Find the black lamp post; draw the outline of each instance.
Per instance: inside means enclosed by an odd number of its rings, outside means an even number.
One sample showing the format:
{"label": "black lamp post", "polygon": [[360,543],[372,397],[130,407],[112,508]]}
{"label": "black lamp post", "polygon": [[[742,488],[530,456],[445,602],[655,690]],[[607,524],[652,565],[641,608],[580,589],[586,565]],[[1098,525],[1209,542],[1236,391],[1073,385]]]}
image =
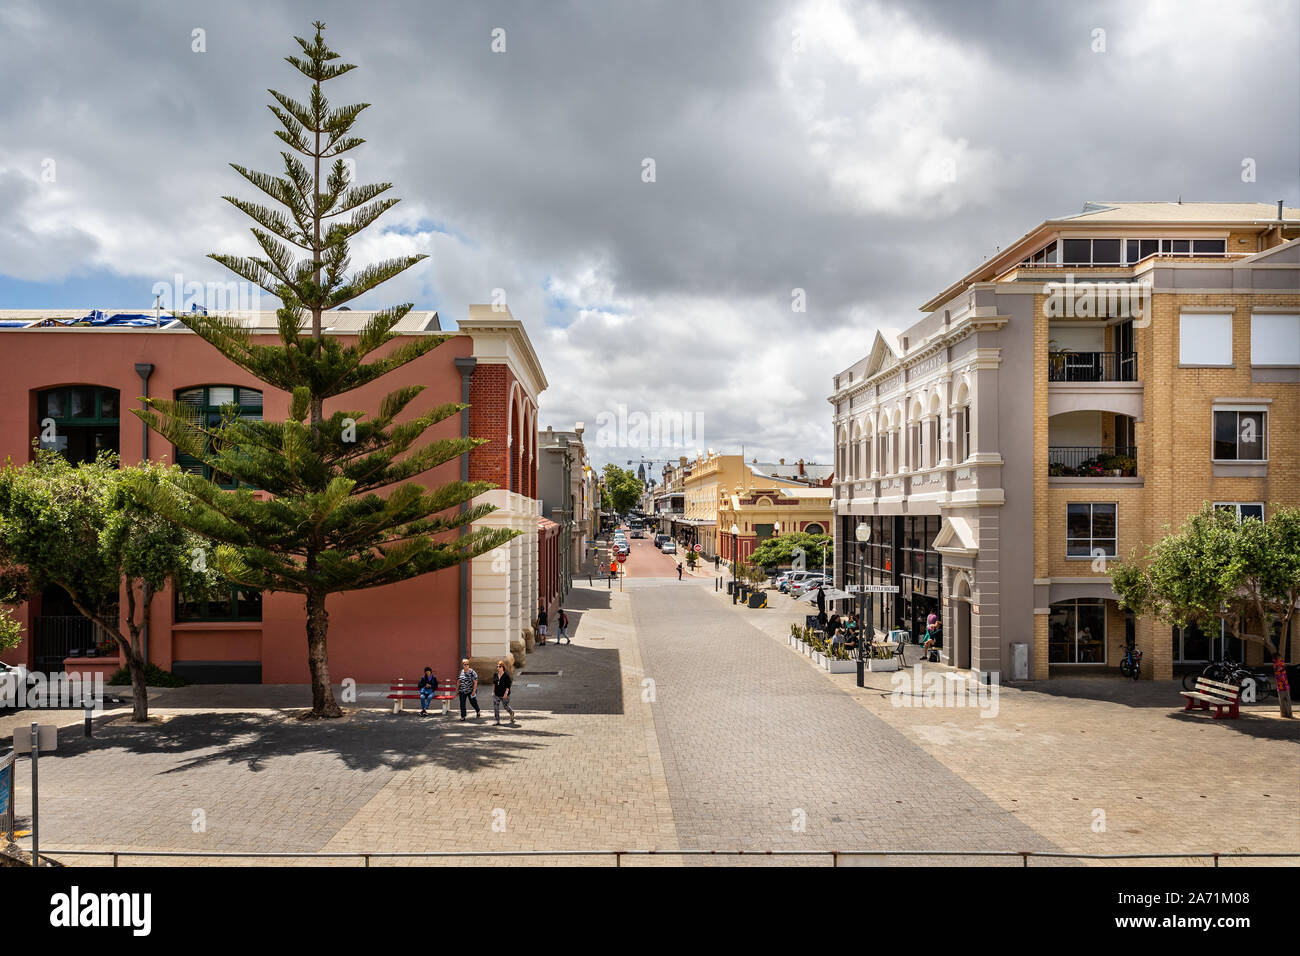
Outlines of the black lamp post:
{"label": "black lamp post", "polygon": [[858,628],[857,683],[859,687],[865,686],[865,662],[864,655],[868,642],[866,637],[868,624],[863,613],[864,599],[866,598],[863,559],[866,545],[870,538],[870,524],[865,522],[859,522],[855,530],[858,554],[858,611]]}

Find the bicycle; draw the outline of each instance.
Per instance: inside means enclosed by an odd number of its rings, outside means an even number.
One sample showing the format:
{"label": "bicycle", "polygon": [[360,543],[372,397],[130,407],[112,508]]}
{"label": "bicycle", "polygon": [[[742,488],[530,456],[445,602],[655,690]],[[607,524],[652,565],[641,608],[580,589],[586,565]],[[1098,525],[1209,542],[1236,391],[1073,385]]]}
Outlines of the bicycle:
{"label": "bicycle", "polygon": [[1195,689],[1196,681],[1201,678],[1239,686],[1247,679],[1254,680],[1255,676],[1251,671],[1235,661],[1226,658],[1221,661],[1214,661],[1207,663],[1200,673],[1189,672],[1182,677],[1183,690],[1191,691]]}
{"label": "bicycle", "polygon": [[1134,643],[1130,641],[1126,645],[1125,653],[1120,665],[1121,672],[1124,677],[1138,680],[1140,675],[1142,652],[1136,648]]}

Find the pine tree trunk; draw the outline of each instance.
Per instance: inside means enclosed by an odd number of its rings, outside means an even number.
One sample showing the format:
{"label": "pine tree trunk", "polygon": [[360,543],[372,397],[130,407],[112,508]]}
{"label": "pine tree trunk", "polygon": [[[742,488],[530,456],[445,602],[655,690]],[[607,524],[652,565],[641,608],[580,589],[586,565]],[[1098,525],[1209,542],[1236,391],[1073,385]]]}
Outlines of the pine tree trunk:
{"label": "pine tree trunk", "polygon": [[335,701],[330,680],[326,645],[328,628],[328,614],[325,608],[325,593],[309,591],[306,596],[307,618],[307,634],[309,649],[309,664],[311,676],[313,700],[312,715],[316,717],[333,718],[342,716],[342,712]]}

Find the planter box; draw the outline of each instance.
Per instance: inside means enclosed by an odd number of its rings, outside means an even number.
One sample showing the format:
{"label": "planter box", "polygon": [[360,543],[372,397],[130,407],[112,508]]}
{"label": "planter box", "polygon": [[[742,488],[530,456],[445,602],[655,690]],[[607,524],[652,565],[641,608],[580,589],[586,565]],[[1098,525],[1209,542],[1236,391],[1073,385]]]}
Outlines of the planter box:
{"label": "planter box", "polygon": [[868,660],[868,670],[872,672],[891,672],[899,669],[899,662],[897,658],[881,659],[873,659]]}
{"label": "planter box", "polygon": [[856,662],[852,660],[847,660],[827,659],[824,665],[829,673],[835,674],[844,673],[852,673],[856,672]]}
{"label": "planter box", "polygon": [[824,653],[817,650],[814,654],[814,659],[820,667],[825,665],[826,657]]}

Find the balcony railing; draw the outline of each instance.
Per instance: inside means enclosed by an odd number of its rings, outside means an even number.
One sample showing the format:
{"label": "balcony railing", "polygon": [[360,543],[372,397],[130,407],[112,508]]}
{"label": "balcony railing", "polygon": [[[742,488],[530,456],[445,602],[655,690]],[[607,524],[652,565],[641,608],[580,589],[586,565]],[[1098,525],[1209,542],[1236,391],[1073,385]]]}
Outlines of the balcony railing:
{"label": "balcony railing", "polygon": [[1049,382],[1120,382],[1137,380],[1137,357],[1134,351],[1123,352],[1107,351],[1094,352],[1049,351]]}
{"label": "balcony railing", "polygon": [[1049,446],[1049,477],[1136,477],[1137,446],[1114,446]]}

